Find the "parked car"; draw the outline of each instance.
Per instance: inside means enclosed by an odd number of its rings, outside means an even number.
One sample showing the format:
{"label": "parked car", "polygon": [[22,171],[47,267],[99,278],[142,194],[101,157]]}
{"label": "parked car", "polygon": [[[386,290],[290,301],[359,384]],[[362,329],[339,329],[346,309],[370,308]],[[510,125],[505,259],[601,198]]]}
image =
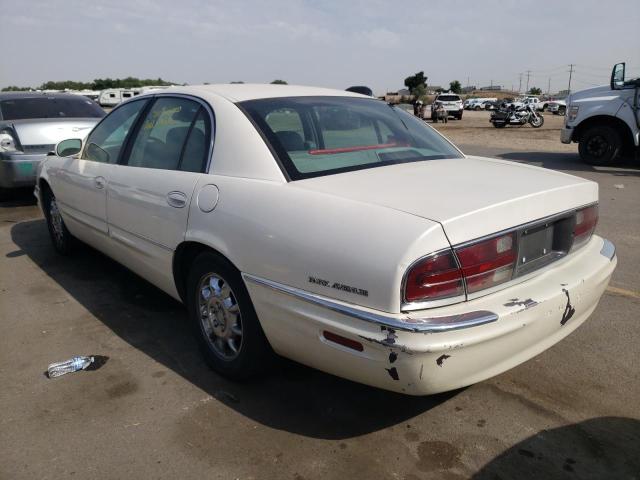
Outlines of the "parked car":
{"label": "parked car", "polygon": [[0,188],[9,189],[35,185],[36,168],[49,152],[53,150],[57,142],[71,136],[82,137],[106,114],[94,101],[82,96],[62,93],[50,93],[24,92],[4,93],[0,94]]}
{"label": "parked car", "polygon": [[487,110],[497,110],[504,102],[504,100],[496,100],[492,101],[489,101],[484,104],[484,109]]}
{"label": "parked car", "polygon": [[205,359],[217,372],[232,378],[245,378],[268,367],[272,352],[347,379],[406,394],[422,395],[458,388],[494,376],[543,352],[578,328],[594,310],[617,263],[614,245],[593,233],[598,218],[596,182],[533,166],[465,155],[426,123],[396,106],[349,92],[308,87],[236,84],[185,87],[138,97],[117,107],[95,127],[85,140],[71,139],[58,143],[56,153],[41,164],[36,192],[55,249],[69,255],[76,239],[91,244],[183,303]]}
{"label": "parked car", "polygon": [[486,107],[491,104],[496,101],[497,101],[497,98],[476,98],[468,105],[467,109],[472,110],[476,110],[476,111],[488,109],[490,109]]}
{"label": "parked car", "polygon": [[559,115],[564,116],[566,113],[566,101],[564,100],[555,100],[550,102],[549,102],[547,110],[555,115]]}
{"label": "parked car", "polygon": [[371,88],[366,86],[351,86],[346,89],[346,91],[347,91],[364,95],[372,97],[375,97]]}
{"label": "parked car", "polygon": [[432,105],[431,106],[431,120],[435,121],[436,117],[435,113],[438,105],[442,104],[449,116],[452,116],[461,121],[463,114],[463,103],[459,95],[451,93],[441,93],[436,96]]}

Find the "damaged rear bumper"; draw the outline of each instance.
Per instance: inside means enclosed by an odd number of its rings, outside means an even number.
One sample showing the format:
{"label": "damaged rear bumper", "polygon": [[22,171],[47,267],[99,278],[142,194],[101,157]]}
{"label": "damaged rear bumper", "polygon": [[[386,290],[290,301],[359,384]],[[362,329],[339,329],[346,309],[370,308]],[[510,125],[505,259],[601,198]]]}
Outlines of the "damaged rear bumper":
{"label": "damaged rear bumper", "polygon": [[[338,302],[277,284],[245,274],[244,278],[264,330],[274,350],[282,355],[323,371],[380,388],[415,395],[424,395],[460,388],[499,374],[539,354],[567,336],[588,318],[595,308],[608,283],[617,261],[613,244],[595,235],[590,242],[579,251],[557,262],[553,267],[521,283],[483,297],[451,306],[394,315]],[[361,343],[362,351],[327,340],[324,331]]]}

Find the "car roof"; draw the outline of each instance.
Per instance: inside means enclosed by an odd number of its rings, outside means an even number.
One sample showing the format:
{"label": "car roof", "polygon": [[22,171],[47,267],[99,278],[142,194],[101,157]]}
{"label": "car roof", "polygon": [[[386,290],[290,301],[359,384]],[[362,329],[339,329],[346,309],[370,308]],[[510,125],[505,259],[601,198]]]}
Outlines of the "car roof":
{"label": "car roof", "polygon": [[232,102],[240,102],[250,100],[270,98],[302,96],[336,96],[366,98],[371,99],[372,97],[342,90],[314,87],[291,85],[269,84],[211,84],[208,85],[174,86],[158,91],[152,91],[147,94],[181,93],[201,96],[209,94],[218,95]]}
{"label": "car roof", "polygon": [[82,95],[68,93],[58,92],[41,92],[33,91],[31,92],[0,92],[0,100],[20,99],[33,98],[40,98],[44,97],[49,98],[63,98],[67,99],[71,98],[85,100],[87,99]]}

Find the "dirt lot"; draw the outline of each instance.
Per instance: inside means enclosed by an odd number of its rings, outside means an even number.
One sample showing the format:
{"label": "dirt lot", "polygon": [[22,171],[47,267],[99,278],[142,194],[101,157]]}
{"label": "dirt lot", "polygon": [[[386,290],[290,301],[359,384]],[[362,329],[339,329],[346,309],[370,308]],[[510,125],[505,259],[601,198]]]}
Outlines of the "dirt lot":
{"label": "dirt lot", "polygon": [[484,145],[499,148],[545,152],[577,152],[576,145],[566,145],[559,142],[560,135],[559,130],[563,127],[564,117],[547,113],[543,114],[545,121],[544,125],[536,130],[529,125],[521,126],[509,126],[502,129],[497,129],[489,122],[490,112],[484,111],[465,111],[461,121],[450,119],[446,125],[441,123],[435,124],[430,123],[455,143],[463,145]]}
{"label": "dirt lot", "polygon": [[[422,398],[406,397],[358,385],[285,361],[264,378],[240,384],[228,382],[210,371],[203,363],[188,332],[182,306],[109,259],[86,247],[70,258],[59,257],[50,246],[45,225],[27,190],[0,205],[0,479],[92,478],[341,479],[463,479],[640,478],[640,248],[640,170],[634,166],[591,168],[578,161],[575,145],[563,146],[558,141],[561,119],[547,114],[545,128],[492,128],[485,112],[465,112],[464,120],[436,126],[467,152],[549,167],[591,179],[600,184],[601,214],[598,232],[616,243],[620,261],[610,286],[590,320],[564,341],[532,360],[497,377],[451,393]],[[76,354],[96,354],[110,357],[100,369],[49,380],[42,373],[50,363]]]}

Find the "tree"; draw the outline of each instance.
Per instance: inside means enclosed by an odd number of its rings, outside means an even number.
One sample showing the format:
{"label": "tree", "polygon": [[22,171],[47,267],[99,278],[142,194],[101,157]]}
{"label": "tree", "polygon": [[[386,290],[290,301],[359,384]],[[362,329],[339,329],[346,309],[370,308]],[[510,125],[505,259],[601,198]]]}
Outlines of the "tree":
{"label": "tree", "polygon": [[529,90],[529,94],[534,95],[538,95],[542,94],[542,90],[540,88],[536,87],[533,87]]}
{"label": "tree", "polygon": [[[176,85],[175,83],[166,81],[160,78],[154,79],[140,79],[133,77],[127,77],[123,79],[113,79],[109,78],[101,79],[96,79],[91,82],[82,82],[69,80],[61,81],[48,81],[36,88],[43,90],[82,90],[86,89],[91,90],[102,90],[110,88],[132,88],[146,86],[167,86]],[[3,91],[13,91],[30,90],[30,87],[24,87],[11,86],[3,88]]]}
{"label": "tree", "polygon": [[418,98],[426,93],[427,77],[424,76],[424,72],[420,71],[413,75],[408,77],[404,79],[404,84],[409,90],[411,94]]}
{"label": "tree", "polygon": [[244,84],[244,81],[231,81],[230,84]]}
{"label": "tree", "polygon": [[278,79],[271,81],[271,84],[285,85],[289,84],[284,80]]}
{"label": "tree", "polygon": [[450,82],[449,86],[449,90],[453,92],[453,93],[460,94],[462,90],[461,84],[458,80],[454,80]]}
{"label": "tree", "polygon": [[7,86],[9,87],[3,87],[1,91],[13,92],[16,91],[28,91],[32,89],[29,87]]}

